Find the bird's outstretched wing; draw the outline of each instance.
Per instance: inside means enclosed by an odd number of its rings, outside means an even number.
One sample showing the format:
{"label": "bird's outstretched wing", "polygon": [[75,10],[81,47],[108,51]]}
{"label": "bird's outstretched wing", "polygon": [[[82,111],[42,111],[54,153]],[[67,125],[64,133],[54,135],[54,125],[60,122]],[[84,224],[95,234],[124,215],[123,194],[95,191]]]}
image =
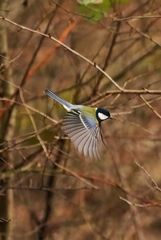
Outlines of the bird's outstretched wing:
{"label": "bird's outstretched wing", "polygon": [[62,127],[64,131],[71,139],[78,151],[88,157],[96,159],[99,159],[103,145],[103,140],[101,134],[101,130],[96,121],[92,117],[90,118],[85,116],[80,112],[72,112],[72,111],[67,113],[63,121],[63,127]]}

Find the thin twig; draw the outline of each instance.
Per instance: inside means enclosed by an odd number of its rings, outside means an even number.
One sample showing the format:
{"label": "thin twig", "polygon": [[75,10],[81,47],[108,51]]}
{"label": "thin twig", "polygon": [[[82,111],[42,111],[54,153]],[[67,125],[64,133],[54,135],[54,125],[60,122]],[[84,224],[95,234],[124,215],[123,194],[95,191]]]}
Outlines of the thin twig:
{"label": "thin twig", "polygon": [[49,34],[46,34],[41,32],[37,30],[32,29],[30,28],[17,23],[5,17],[1,16],[0,15],[0,20],[7,22],[25,31],[28,31],[38,35],[43,36],[59,44],[67,50],[76,55],[94,67],[98,70],[106,77],[112,82],[115,87],[122,91],[123,90],[109,75],[109,74],[102,70],[102,68],[94,62],[89,59],[83,55],[79,53],[65,44],[66,43],[63,43],[55,37]]}
{"label": "thin twig", "polygon": [[139,162],[135,161],[135,163],[142,171],[143,169],[143,172],[147,175],[145,176],[149,176],[148,177],[152,183],[155,189],[159,191],[160,192],[161,192],[161,188],[159,187],[157,183],[151,175]]}
{"label": "thin twig", "polygon": [[141,95],[140,96],[140,97],[150,110],[152,110],[153,113],[160,119],[161,119],[161,115],[159,114],[157,110],[155,110],[149,102]]}

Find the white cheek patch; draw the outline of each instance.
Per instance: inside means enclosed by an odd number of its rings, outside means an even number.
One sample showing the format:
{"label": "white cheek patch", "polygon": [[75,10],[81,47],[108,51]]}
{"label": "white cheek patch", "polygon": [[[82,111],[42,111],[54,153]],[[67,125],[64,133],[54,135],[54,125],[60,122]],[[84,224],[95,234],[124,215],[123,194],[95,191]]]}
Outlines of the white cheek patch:
{"label": "white cheek patch", "polygon": [[104,120],[108,119],[108,116],[100,112],[99,111],[98,116],[100,120]]}

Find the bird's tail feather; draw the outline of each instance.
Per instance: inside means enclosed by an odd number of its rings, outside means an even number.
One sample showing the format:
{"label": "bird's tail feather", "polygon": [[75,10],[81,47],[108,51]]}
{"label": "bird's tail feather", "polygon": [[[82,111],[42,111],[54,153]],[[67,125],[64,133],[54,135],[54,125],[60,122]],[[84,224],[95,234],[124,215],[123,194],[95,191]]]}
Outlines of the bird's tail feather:
{"label": "bird's tail feather", "polygon": [[53,91],[46,89],[45,92],[45,94],[51,98],[52,99],[53,99],[62,105],[63,105],[64,108],[68,111],[70,111],[71,110],[73,105],[65,100],[56,95]]}

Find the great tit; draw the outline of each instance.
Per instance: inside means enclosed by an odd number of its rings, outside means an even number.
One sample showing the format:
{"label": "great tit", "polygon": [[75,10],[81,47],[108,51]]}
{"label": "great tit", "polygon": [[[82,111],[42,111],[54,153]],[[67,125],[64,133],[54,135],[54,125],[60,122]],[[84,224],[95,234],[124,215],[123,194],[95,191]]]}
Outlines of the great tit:
{"label": "great tit", "polygon": [[56,95],[55,93],[50,90],[45,90],[45,94],[56,101],[60,104],[67,110],[67,114],[65,116],[63,120],[62,128],[64,131],[71,139],[78,151],[83,154],[87,157],[96,159],[100,158],[101,151],[104,144],[102,135],[101,124],[102,121],[106,120],[111,118],[110,113],[108,110],[101,108],[97,108],[81,105],[75,105],[70,103]]}

